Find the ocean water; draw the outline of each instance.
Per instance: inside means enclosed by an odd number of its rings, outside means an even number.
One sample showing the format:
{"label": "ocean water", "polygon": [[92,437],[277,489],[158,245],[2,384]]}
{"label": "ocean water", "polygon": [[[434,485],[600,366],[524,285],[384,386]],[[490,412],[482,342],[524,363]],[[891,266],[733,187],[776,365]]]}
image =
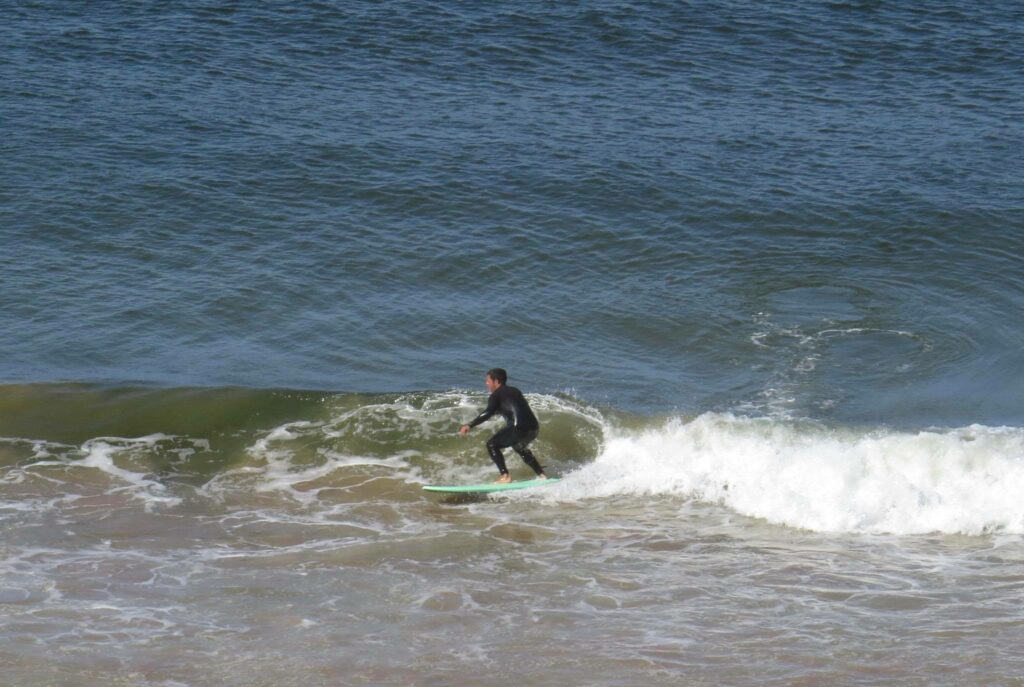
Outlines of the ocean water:
{"label": "ocean water", "polygon": [[[1017,3],[737,2],[459,3],[81,3],[0,1],[0,661],[5,683],[20,685],[704,685],[1024,685],[1024,318],[1024,9]],[[462,439],[455,430],[485,404],[484,370],[503,365],[543,422],[536,453],[562,482],[506,496],[447,498],[422,493],[423,483],[487,481],[494,473],[482,445],[491,424]]]}

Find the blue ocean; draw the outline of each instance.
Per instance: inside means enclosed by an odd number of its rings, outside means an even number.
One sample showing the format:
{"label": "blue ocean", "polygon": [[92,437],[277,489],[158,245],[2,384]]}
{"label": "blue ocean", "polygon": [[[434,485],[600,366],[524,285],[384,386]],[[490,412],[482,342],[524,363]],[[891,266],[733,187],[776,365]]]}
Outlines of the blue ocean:
{"label": "blue ocean", "polygon": [[[526,2],[33,2],[0,2],[0,663],[11,685],[60,685],[705,685],[1022,684],[1024,675],[1024,239],[1024,6],[1010,2]],[[486,405],[485,371],[500,365],[526,394],[543,427],[533,449],[559,483],[505,495],[448,498],[422,493],[423,484],[485,482],[497,475],[483,445],[498,421],[459,438],[456,430]],[[510,454],[514,478],[533,474]]]}

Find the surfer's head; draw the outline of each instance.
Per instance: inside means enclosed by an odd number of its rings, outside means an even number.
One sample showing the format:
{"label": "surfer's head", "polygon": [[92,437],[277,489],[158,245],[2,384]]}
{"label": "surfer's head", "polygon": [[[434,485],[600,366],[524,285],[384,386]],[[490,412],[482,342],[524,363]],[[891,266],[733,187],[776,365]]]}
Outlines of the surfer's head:
{"label": "surfer's head", "polygon": [[489,370],[486,374],[485,383],[488,389],[492,392],[507,382],[507,372],[501,368],[494,368]]}

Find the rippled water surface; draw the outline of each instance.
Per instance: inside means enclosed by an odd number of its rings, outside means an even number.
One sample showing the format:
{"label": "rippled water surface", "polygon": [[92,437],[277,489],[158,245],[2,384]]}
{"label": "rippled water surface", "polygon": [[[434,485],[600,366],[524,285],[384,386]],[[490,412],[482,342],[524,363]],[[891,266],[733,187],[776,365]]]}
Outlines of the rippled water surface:
{"label": "rippled water surface", "polygon": [[[805,2],[486,3],[80,3],[37,1],[5,5],[0,37],[0,651],[5,680],[17,685],[123,685],[552,684],[1020,684],[1024,468],[1024,188],[1018,164],[1024,147],[1024,14],[1018,4]],[[421,493],[422,484],[490,479],[482,429],[464,441],[453,430],[482,406],[481,372],[497,364],[528,394],[544,425],[536,452],[562,482],[508,497],[447,499]]]}
{"label": "rippled water surface", "polygon": [[386,391],[453,388],[499,360],[531,388],[578,390],[589,398],[639,410],[727,408],[792,386],[792,411],[861,422],[1020,423],[1021,338],[1023,190],[1016,162],[1022,149],[1021,13],[1014,4],[982,8],[936,1],[898,9],[869,3],[787,4],[763,8],[727,3],[466,6],[416,3],[217,6],[198,3],[83,8],[73,3],[30,3],[12,7],[4,31],[5,166],[0,173],[5,239],[0,373],[10,381],[71,380]]}

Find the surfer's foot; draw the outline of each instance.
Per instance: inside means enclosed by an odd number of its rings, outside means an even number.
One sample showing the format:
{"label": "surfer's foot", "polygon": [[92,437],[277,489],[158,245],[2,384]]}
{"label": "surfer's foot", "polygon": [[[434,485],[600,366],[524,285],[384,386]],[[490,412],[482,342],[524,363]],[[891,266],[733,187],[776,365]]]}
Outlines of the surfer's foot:
{"label": "surfer's foot", "polygon": [[540,473],[537,475],[537,479],[544,480],[548,479],[548,476],[544,473]]}
{"label": "surfer's foot", "polygon": [[503,474],[493,483],[498,484],[504,484],[509,483],[512,481],[509,474]]}

